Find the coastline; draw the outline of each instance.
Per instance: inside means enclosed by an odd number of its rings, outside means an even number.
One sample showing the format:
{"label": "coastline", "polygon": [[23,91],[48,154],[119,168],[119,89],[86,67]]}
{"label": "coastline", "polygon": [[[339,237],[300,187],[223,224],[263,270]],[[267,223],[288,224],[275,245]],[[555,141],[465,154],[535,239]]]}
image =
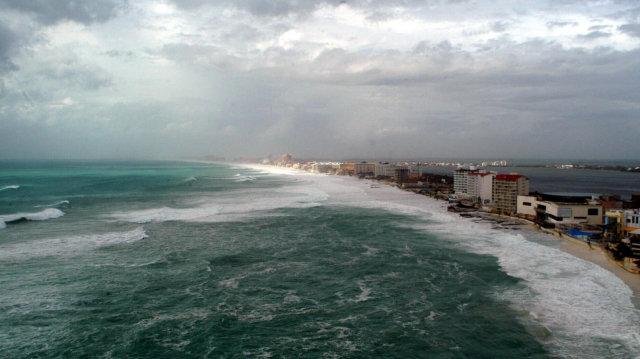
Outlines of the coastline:
{"label": "coastline", "polygon": [[564,237],[560,237],[539,228],[532,224],[528,221],[517,218],[505,216],[500,216],[489,213],[483,213],[483,215],[489,216],[515,222],[522,223],[522,230],[532,231],[560,239],[559,249],[564,252],[573,256],[598,265],[614,274],[629,286],[633,293],[632,301],[637,308],[640,309],[640,275],[627,271],[620,266],[610,261],[605,252],[598,247],[590,247],[587,244],[576,239],[571,239]]}
{"label": "coastline", "polygon": [[[635,274],[628,272],[619,266],[609,261],[605,253],[597,248],[589,248],[588,246],[572,242],[564,238],[560,238],[538,228],[528,222],[520,221],[516,218],[508,217],[499,217],[507,221],[520,223],[521,230],[547,235],[558,239],[560,243],[557,249],[576,258],[595,264],[613,274],[623,282],[631,289],[632,293],[631,301],[635,308],[640,310],[640,275]],[[327,176],[319,174],[288,168],[257,164],[233,163],[230,165],[257,170],[262,170],[270,173],[286,175],[319,176]],[[354,184],[359,182],[357,179],[347,176],[335,176],[341,179],[354,181]],[[421,197],[425,201],[437,201],[433,199],[425,196],[415,195]],[[483,213],[489,217],[494,217],[498,218],[497,216]],[[406,192],[396,188],[399,191]]]}

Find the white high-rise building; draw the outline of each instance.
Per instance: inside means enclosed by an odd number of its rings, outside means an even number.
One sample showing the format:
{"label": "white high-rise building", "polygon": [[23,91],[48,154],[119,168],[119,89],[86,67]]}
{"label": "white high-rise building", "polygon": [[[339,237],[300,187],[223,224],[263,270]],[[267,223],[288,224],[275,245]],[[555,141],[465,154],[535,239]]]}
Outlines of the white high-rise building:
{"label": "white high-rise building", "polygon": [[484,204],[488,204],[492,202],[493,178],[498,174],[494,172],[479,171],[481,172],[474,172],[468,173],[467,178],[467,193],[471,200],[480,201]]}
{"label": "white high-rise building", "polygon": [[454,171],[454,192],[457,194],[467,194],[468,182],[468,174],[471,173],[476,172],[476,167],[471,165],[469,166],[465,166],[461,167]]}

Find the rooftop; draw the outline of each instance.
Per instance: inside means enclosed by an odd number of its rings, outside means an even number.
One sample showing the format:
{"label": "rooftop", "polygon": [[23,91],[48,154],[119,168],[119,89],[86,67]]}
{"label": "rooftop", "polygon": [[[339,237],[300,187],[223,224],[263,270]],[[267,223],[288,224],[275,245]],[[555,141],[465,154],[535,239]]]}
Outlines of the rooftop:
{"label": "rooftop", "polygon": [[520,178],[527,178],[521,175],[498,175],[494,178],[497,180],[515,181],[519,179]]}

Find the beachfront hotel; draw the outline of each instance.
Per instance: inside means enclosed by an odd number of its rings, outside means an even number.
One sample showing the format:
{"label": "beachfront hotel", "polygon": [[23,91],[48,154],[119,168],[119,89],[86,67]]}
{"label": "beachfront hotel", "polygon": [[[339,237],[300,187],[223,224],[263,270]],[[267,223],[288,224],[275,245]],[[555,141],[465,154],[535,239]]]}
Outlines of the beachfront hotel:
{"label": "beachfront hotel", "polygon": [[508,175],[496,175],[493,179],[493,185],[492,196],[494,204],[493,209],[495,213],[508,214],[516,213],[517,209],[517,202],[518,196],[529,195],[529,180],[528,178],[518,174],[510,174]]}
{"label": "beachfront hotel", "polygon": [[467,193],[470,200],[481,202],[484,205],[490,205],[492,201],[493,178],[498,174],[494,172],[479,171],[477,172],[468,173],[467,178]]}
{"label": "beachfront hotel", "polygon": [[540,194],[535,196],[517,196],[517,212],[519,216],[544,221],[555,224],[582,224],[599,225],[603,224],[603,206],[599,201],[583,197],[556,196]]}
{"label": "beachfront hotel", "polygon": [[475,166],[470,166],[466,165],[459,168],[454,171],[454,190],[456,194],[468,194],[468,177],[469,173],[477,172]]}

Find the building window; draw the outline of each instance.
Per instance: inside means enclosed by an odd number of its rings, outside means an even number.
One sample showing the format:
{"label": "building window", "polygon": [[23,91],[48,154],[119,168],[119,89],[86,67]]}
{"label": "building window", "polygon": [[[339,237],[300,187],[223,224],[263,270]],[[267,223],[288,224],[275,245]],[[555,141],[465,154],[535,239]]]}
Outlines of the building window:
{"label": "building window", "polygon": [[598,215],[599,213],[598,208],[589,208],[588,211],[588,215],[591,216]]}
{"label": "building window", "polygon": [[574,217],[574,219],[587,219],[587,217],[576,217],[578,216]]}
{"label": "building window", "polygon": [[530,206],[533,205],[529,202],[523,202],[523,205],[526,206]]}
{"label": "building window", "polygon": [[538,204],[537,207],[539,209],[546,210],[546,206],[544,205]]}

